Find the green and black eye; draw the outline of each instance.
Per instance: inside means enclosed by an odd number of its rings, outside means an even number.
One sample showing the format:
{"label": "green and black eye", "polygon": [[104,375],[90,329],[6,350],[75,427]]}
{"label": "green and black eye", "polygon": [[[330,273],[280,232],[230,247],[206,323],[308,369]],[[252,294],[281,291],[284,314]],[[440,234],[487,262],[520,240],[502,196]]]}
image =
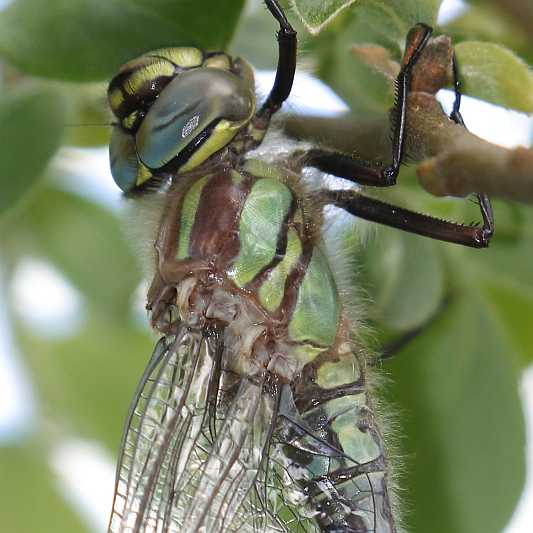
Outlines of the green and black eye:
{"label": "green and black eye", "polygon": [[219,52],[207,54],[196,48],[182,48],[164,49],[153,51],[125,64],[109,85],[108,98],[112,110],[119,121],[114,128],[110,146],[111,171],[116,184],[125,192],[130,192],[146,183],[160,170],[172,164],[175,172],[183,172],[196,167],[229,143],[240,129],[250,121],[255,110],[253,73],[248,63]]}

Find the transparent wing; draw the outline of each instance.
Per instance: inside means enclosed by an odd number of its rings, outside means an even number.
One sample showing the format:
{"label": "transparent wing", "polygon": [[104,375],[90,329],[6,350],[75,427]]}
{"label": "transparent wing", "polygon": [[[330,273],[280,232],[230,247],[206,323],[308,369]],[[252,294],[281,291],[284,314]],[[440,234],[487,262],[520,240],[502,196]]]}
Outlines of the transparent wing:
{"label": "transparent wing", "polygon": [[[299,419],[308,429],[302,432],[299,423],[286,423],[292,411],[295,419],[301,417],[294,403],[280,411],[282,390],[292,395],[288,386],[279,386],[239,376],[224,369],[224,361],[232,347],[226,345],[223,330],[214,333],[181,328],[176,336],[163,337],[158,343],[136,391],[126,424],[120,452],[112,514],[109,526],[109,532],[143,532],[216,533],[242,531],[272,531],[304,533],[331,531],[331,523],[346,523],[348,516],[351,528],[345,531],[382,533],[390,530],[387,517],[377,512],[386,493],[381,451],[375,444],[372,432],[358,433],[358,418],[369,421],[368,414],[360,418],[357,403],[349,394],[338,408],[312,408]],[[353,461],[339,450],[344,427],[348,428],[361,462]]]}
{"label": "transparent wing", "polygon": [[275,399],[264,391],[263,383],[257,383],[220,370],[224,340],[219,336],[210,336],[183,328],[176,336],[163,338],[159,341],[135,394],[124,432],[119,460],[112,513],[109,526],[110,532],[163,532],[280,531],[286,531],[275,516],[266,512],[266,500],[273,498],[268,492],[271,487],[264,476],[274,421]]}

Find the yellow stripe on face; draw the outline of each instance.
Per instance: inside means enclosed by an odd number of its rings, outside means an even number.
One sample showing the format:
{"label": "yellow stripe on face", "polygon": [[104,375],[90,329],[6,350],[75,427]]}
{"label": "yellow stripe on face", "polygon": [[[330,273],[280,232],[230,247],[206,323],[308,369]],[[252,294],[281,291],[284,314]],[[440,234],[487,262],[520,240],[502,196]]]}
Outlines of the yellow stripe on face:
{"label": "yellow stripe on face", "polygon": [[134,111],[129,115],[123,119],[122,118],[122,123],[123,127],[127,129],[131,129],[135,123],[138,117],[138,111]]}
{"label": "yellow stripe on face", "polygon": [[141,185],[147,181],[152,178],[152,171],[147,167],[140,162],[139,161],[139,166],[137,174],[136,184],[137,186]]}
{"label": "yellow stripe on face", "polygon": [[173,64],[182,68],[187,68],[198,67],[202,64],[203,58],[202,52],[198,48],[190,47],[173,47],[171,48],[166,48],[155,50],[149,53],[150,56],[155,56],[167,59],[173,63]]}
{"label": "yellow stripe on face", "polygon": [[225,120],[221,120],[213,130],[209,138],[196,150],[188,161],[180,168],[180,172],[188,171],[203,163],[206,159],[229,143],[232,138],[234,137],[241,127],[242,123],[235,123]]}
{"label": "yellow stripe on face", "polygon": [[140,68],[132,73],[124,82],[124,89],[128,94],[133,95],[139,91],[145,83],[162,76],[166,76],[170,77],[174,75],[175,70],[174,65],[164,60],[159,60]]}
{"label": "yellow stripe on face", "polygon": [[131,72],[153,62],[153,59],[146,55],[142,55],[129,61],[123,65],[119,70],[118,74],[126,72]]}
{"label": "yellow stripe on face", "polygon": [[108,94],[108,98],[109,104],[113,112],[116,112],[124,101],[124,98],[122,92],[118,87]]}
{"label": "yellow stripe on face", "polygon": [[211,57],[206,60],[203,65],[204,67],[213,68],[217,68],[223,70],[230,70],[231,65],[229,58],[226,54],[218,54]]}

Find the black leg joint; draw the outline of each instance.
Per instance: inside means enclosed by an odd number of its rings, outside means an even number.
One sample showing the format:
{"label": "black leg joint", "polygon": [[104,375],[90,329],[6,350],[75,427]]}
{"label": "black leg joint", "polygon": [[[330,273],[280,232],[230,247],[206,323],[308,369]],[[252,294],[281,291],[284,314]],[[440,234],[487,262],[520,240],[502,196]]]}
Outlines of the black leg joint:
{"label": "black leg joint", "polygon": [[390,166],[383,169],[382,174],[383,182],[383,186],[387,187],[388,186],[392,186],[396,185],[399,171],[399,165],[397,166]]}
{"label": "black leg joint", "polygon": [[271,115],[277,111],[290,94],[292,88],[296,67],[297,43],[297,33],[290,24],[277,0],[265,0],[265,5],[279,24],[280,28],[277,34],[279,53],[275,82],[265,102],[259,111],[258,115],[263,118],[269,119]]}

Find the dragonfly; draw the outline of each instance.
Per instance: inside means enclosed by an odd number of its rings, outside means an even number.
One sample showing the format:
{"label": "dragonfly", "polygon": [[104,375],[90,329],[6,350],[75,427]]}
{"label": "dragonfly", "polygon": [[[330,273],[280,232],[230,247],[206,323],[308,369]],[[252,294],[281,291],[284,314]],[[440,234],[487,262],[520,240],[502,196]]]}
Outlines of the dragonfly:
{"label": "dragonfly", "polygon": [[[395,185],[404,154],[408,96],[413,68],[431,37],[432,28],[419,22],[410,32],[396,85],[390,165],[372,162],[329,149],[299,145],[285,153],[269,141],[272,118],[290,95],[296,68],[297,35],[277,1],[265,0],[265,6],[279,25],[277,70],[273,86],[261,106],[256,100],[253,69],[244,59],[193,47],[166,48],[149,52],[125,64],[109,84],[108,99],[116,120],[110,144],[110,165],[115,182],[136,205],[137,223],[149,234],[152,281],[146,300],[152,326],[162,335],[139,383],[128,414],[120,450],[109,532],[219,532],[242,531],[393,533],[401,531],[386,436],[376,397],[371,363],[358,338],[358,322],[346,295],[351,291],[336,270],[337,261],[326,245],[322,229],[325,207],[334,206],[354,216],[432,238],[476,248],[487,247],[495,227],[489,198],[478,194],[483,225],[461,225],[427,216],[365,196],[360,188],[331,189],[325,177],[331,175],[357,185],[383,187]],[[459,109],[461,94],[456,75],[456,101],[450,118],[464,126]],[[309,183],[307,169],[314,169],[322,177],[319,185]]]}

